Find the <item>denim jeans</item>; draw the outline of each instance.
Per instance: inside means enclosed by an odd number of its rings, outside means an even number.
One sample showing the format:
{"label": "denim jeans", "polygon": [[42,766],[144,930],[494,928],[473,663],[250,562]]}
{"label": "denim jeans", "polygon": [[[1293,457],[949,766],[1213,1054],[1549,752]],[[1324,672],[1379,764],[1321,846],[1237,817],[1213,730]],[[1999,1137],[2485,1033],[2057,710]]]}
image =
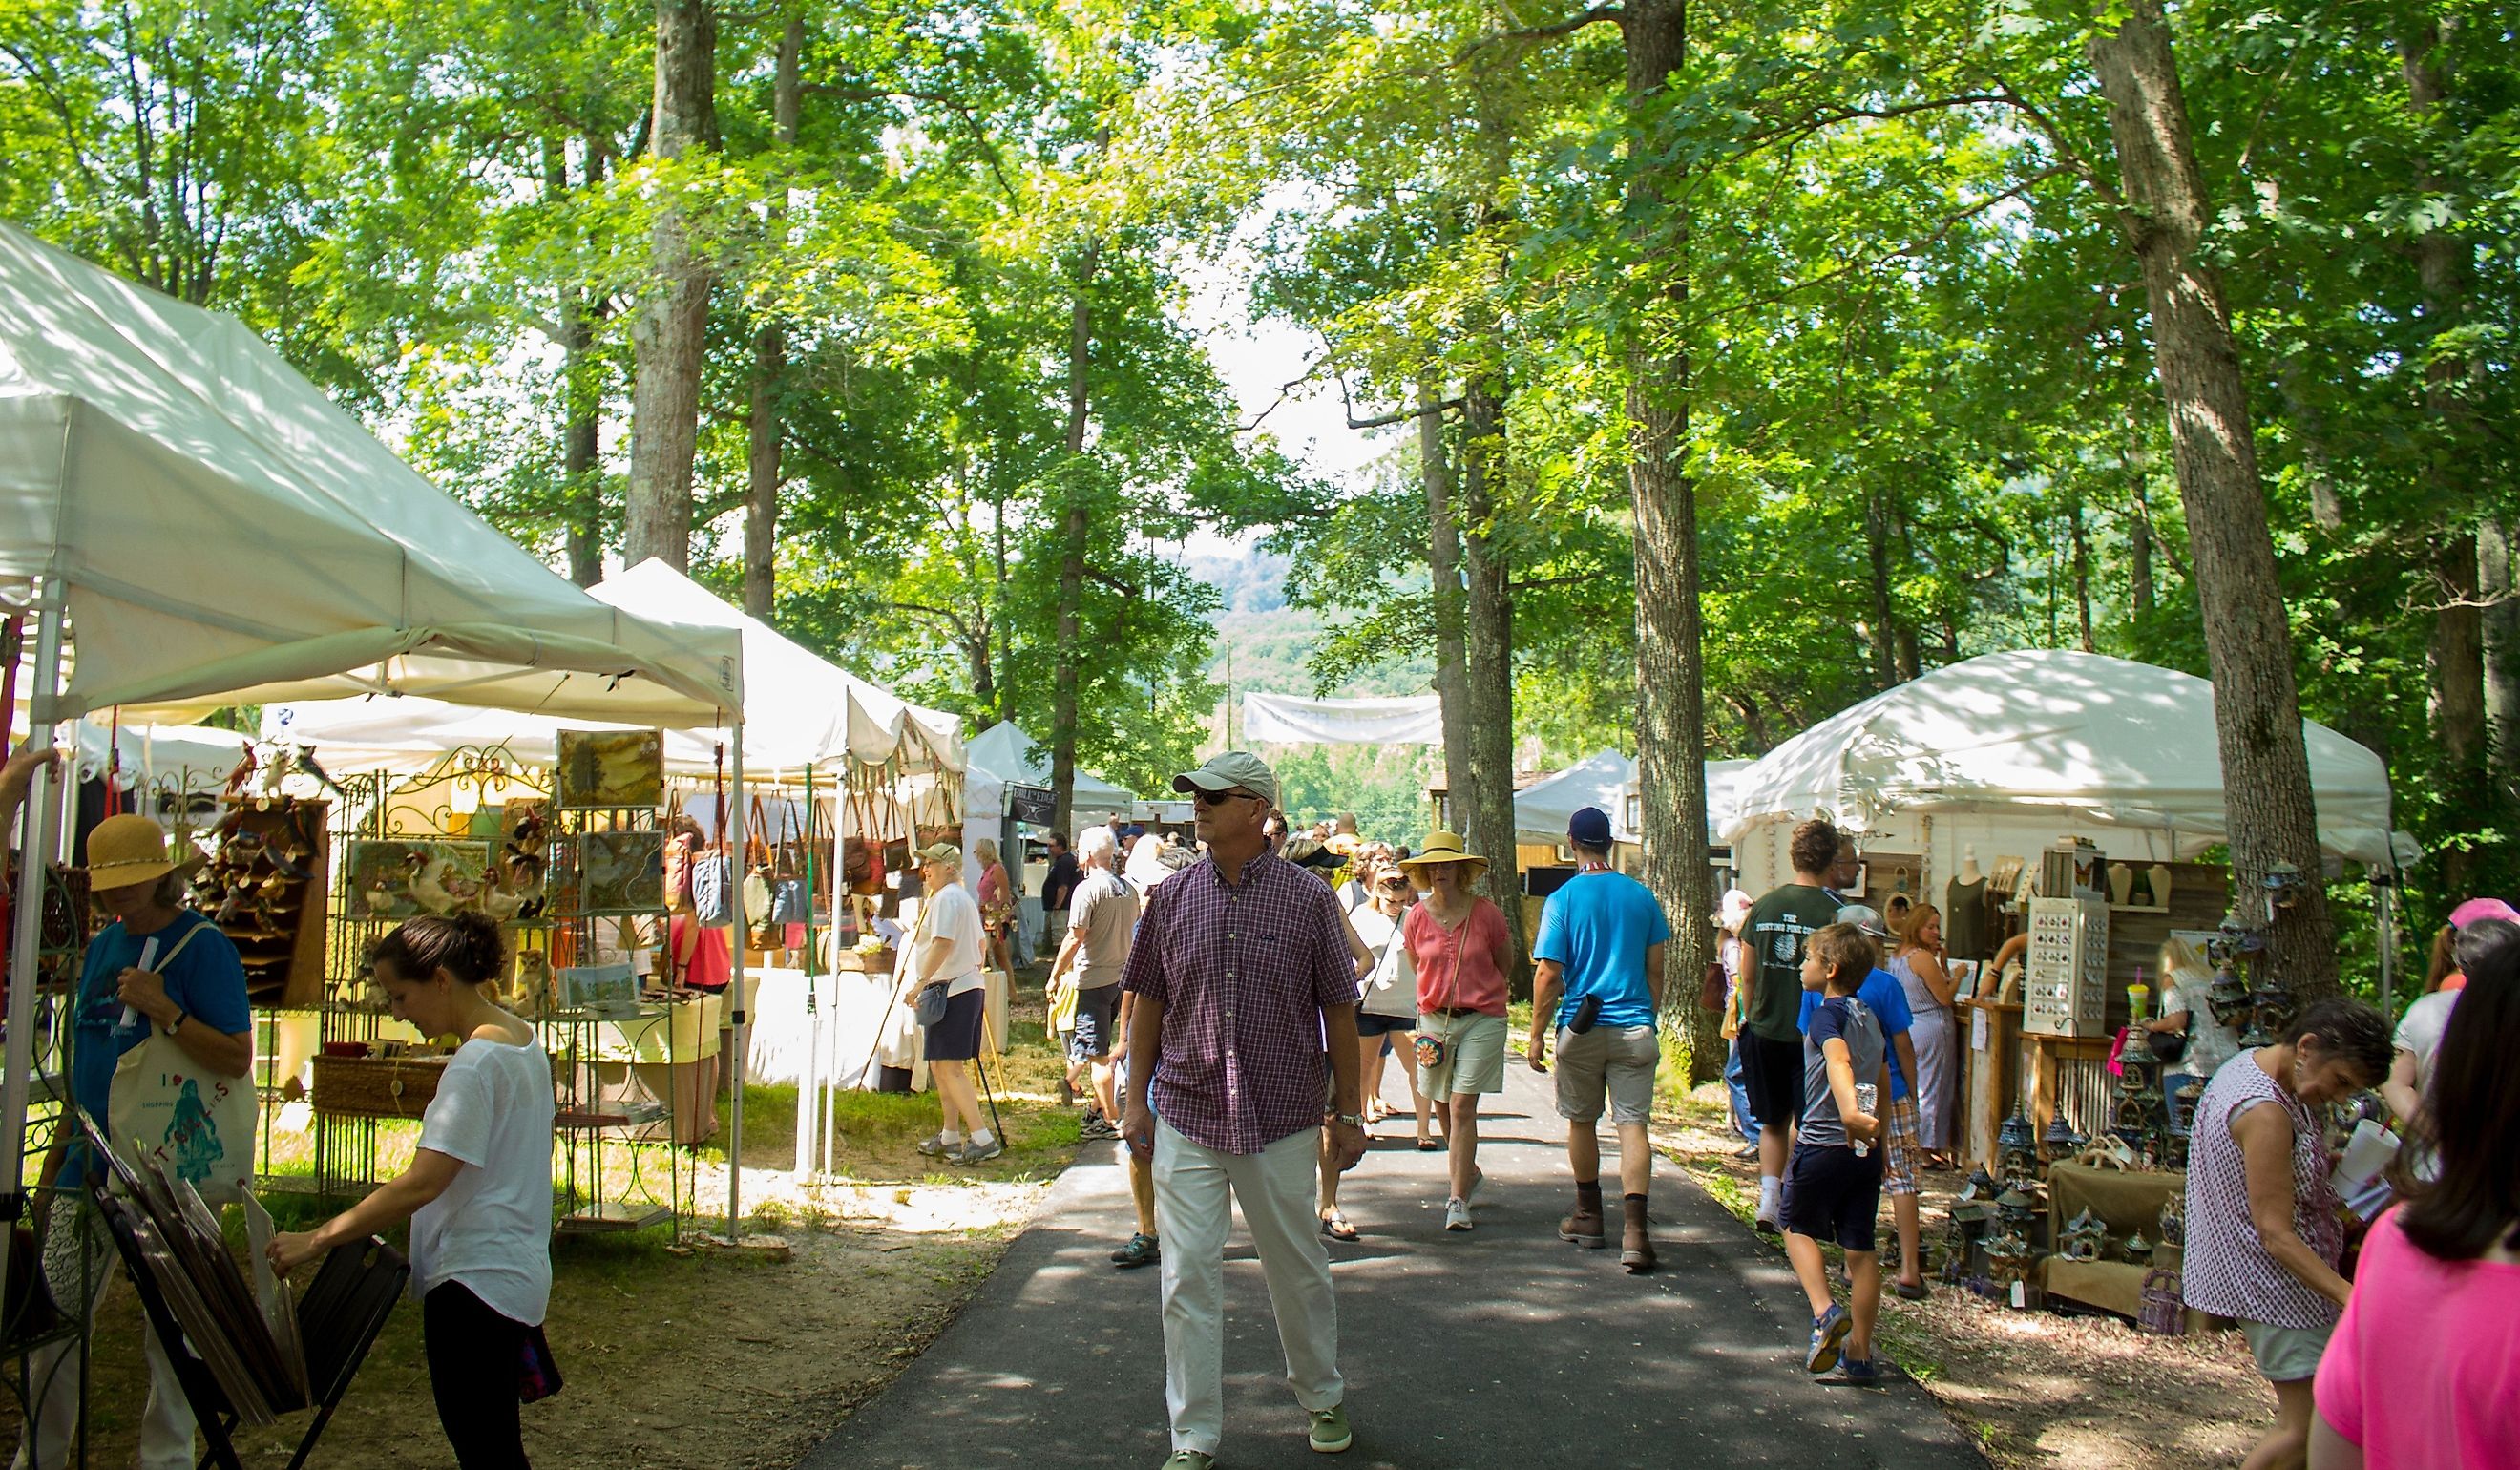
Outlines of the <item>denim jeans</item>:
{"label": "denim jeans", "polygon": [[1737,1038],[1728,1045],[1728,1057],[1723,1073],[1730,1098],[1731,1121],[1737,1134],[1749,1143],[1758,1144],[1761,1136],[1759,1126],[1751,1117],[1748,1096],[1742,1073]]}

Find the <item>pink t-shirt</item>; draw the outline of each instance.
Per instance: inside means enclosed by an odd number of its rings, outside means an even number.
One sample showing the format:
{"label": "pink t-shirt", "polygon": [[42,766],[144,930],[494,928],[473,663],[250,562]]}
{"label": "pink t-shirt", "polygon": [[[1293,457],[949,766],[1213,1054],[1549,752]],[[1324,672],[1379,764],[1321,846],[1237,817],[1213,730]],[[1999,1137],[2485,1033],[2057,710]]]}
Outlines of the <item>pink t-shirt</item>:
{"label": "pink t-shirt", "polygon": [[1468,1008],[1503,1017],[1508,1012],[1508,983],[1496,964],[1496,953],[1508,944],[1510,938],[1503,913],[1493,902],[1480,898],[1458,929],[1447,929],[1424,903],[1412,907],[1404,920],[1403,937],[1418,970],[1419,1010],[1429,1012],[1445,1008]]}
{"label": "pink t-shirt", "polygon": [[2520,1444],[2520,1263],[2438,1261],[2407,1240],[2394,1208],[2377,1221],[2364,1243],[2349,1304],[2320,1363],[2315,1390],[2318,1412],[2339,1436],[2361,1448],[2369,1470],[2509,1466]]}

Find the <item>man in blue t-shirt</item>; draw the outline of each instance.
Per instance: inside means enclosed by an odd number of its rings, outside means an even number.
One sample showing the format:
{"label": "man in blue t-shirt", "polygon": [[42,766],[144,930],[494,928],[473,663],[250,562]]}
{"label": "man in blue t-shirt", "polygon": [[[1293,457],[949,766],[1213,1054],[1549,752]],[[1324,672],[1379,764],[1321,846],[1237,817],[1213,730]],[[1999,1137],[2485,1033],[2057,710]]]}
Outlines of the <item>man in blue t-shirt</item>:
{"label": "man in blue t-shirt", "polygon": [[1613,839],[1608,816],[1588,806],[1572,814],[1568,834],[1580,870],[1546,901],[1535,948],[1536,970],[1532,1030],[1526,1054],[1534,1070],[1546,1070],[1544,1043],[1552,1016],[1557,1025],[1556,1106],[1569,1125],[1568,1154],[1578,1192],[1575,1212],[1561,1221],[1560,1237],[1591,1249],[1605,1245],[1605,1220],[1600,1192],[1598,1126],[1606,1096],[1619,1136],[1625,1222],[1620,1264],[1633,1273],[1650,1270],[1655,1259],[1645,1220],[1652,1152],[1647,1136],[1659,1052],[1655,1026],[1663,969],[1663,947],[1672,934],[1651,891],[1609,867]]}
{"label": "man in blue t-shirt", "polygon": [[[1892,1288],[1902,1299],[1922,1300],[1929,1294],[1921,1274],[1920,1230],[1917,1171],[1922,1153],[1919,1123],[1910,1082],[1917,1073],[1912,1037],[1912,1013],[1900,980],[1886,970],[1875,965],[1859,988],[1856,998],[1877,1017],[1886,1040],[1885,1053],[1889,1090],[1879,1112],[1885,1137],[1882,1192],[1890,1198],[1901,1252],[1900,1272]],[[1853,924],[1885,952],[1894,939],[1881,915],[1869,906],[1855,904],[1840,908],[1836,922]],[[1822,992],[1804,991],[1798,1024],[1808,1037],[1812,1016],[1822,1001]]]}

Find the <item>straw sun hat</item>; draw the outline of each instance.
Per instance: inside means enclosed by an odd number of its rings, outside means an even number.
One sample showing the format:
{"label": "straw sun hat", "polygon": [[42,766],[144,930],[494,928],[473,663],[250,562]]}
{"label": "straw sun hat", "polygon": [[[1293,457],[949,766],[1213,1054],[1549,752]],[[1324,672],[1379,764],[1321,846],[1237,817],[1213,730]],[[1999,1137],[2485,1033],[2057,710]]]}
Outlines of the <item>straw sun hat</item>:
{"label": "straw sun hat", "polygon": [[1487,870],[1489,864],[1486,858],[1467,853],[1460,835],[1452,831],[1439,829],[1430,834],[1424,847],[1399,865],[1403,870],[1411,873],[1413,877],[1430,876],[1425,870],[1444,865],[1470,865],[1470,870],[1464,877],[1464,882],[1474,882]]}
{"label": "straw sun hat", "polygon": [[141,814],[125,814],[105,819],[88,835],[86,869],[92,890],[108,890],[154,882],[174,871],[198,867],[199,858],[171,850],[166,833],[153,819]]}

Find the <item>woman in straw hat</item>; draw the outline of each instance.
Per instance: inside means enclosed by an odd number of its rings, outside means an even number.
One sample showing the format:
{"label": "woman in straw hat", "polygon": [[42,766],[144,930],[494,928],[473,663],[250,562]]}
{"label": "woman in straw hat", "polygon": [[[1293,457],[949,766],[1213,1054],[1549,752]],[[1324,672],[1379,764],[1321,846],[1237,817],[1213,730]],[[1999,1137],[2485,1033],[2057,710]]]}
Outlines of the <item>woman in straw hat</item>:
{"label": "woman in straw hat", "polygon": [[[243,1079],[253,1064],[252,1026],[242,965],[235,945],[206,917],[184,907],[187,875],[197,861],[189,851],[177,851],[154,819],[130,813],[106,819],[87,836],[87,869],[93,905],[114,917],[88,945],[74,1015],[70,1085],[78,1106],[102,1125],[109,1119],[119,1058],[156,1034],[163,1034],[207,1074]],[[74,1304],[84,1279],[91,1314],[110,1274],[105,1270],[107,1242],[99,1223],[82,1212],[79,1182],[103,1167],[82,1145],[66,1139],[57,1143],[44,1164],[43,1182],[63,1184],[48,1213],[44,1262],[56,1302]],[[144,1333],[152,1383],[141,1424],[139,1464],[146,1470],[193,1465],[195,1417],[156,1334]],[[25,1455],[37,1466],[65,1464],[81,1396],[78,1366],[67,1344],[40,1351],[32,1380],[43,1387]]]}
{"label": "woman in straw hat", "polygon": [[1410,911],[1401,930],[1418,978],[1418,1083],[1443,1122],[1449,1150],[1450,1189],[1445,1206],[1444,1229],[1471,1229],[1470,1205],[1484,1178],[1476,1165],[1478,1098],[1503,1091],[1511,931],[1497,905],[1469,891],[1488,867],[1486,859],[1466,852],[1459,834],[1438,829],[1401,868],[1427,892],[1426,900]]}

